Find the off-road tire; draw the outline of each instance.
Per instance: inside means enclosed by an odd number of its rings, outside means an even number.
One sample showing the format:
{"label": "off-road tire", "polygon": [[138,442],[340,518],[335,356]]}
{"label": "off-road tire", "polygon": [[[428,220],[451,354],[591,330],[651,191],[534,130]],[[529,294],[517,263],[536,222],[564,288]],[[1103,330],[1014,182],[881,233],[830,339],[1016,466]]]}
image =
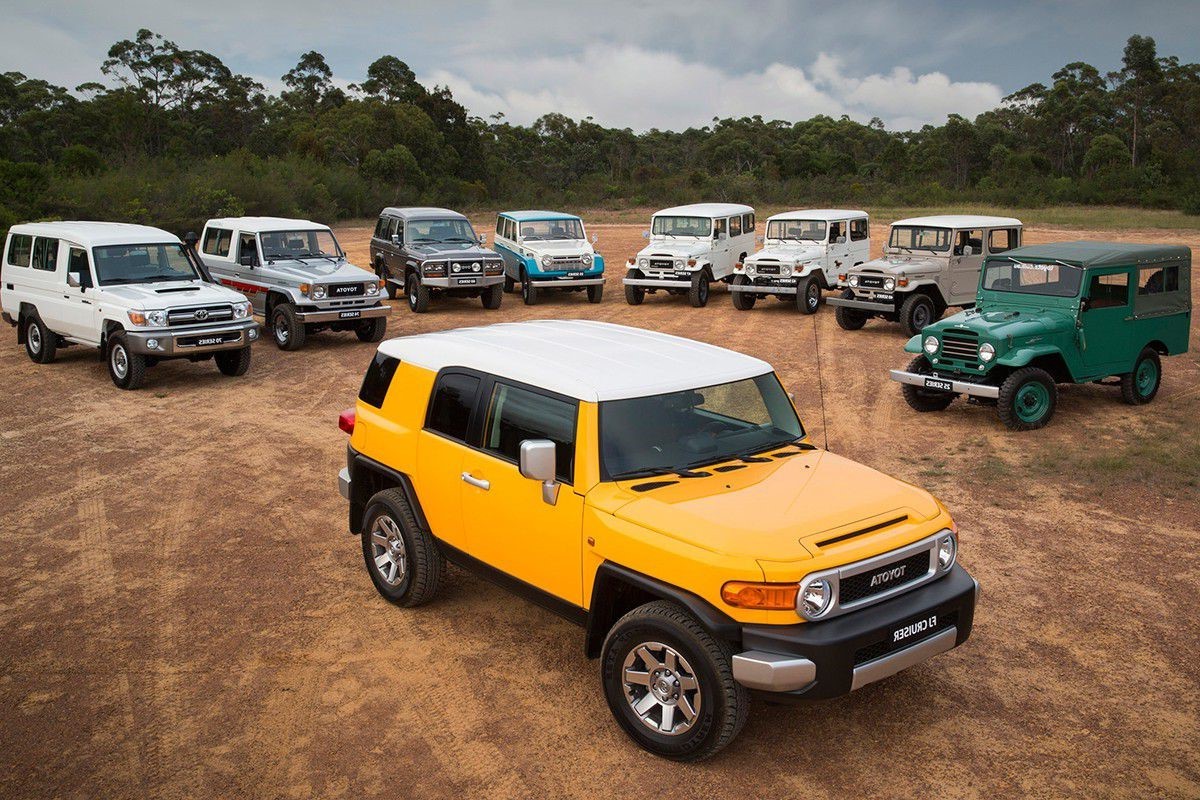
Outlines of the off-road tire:
{"label": "off-road tire", "polygon": [[405,294],[408,307],[414,313],[425,313],[428,309],[430,297],[429,288],[422,283],[415,272],[409,272],[406,278],[405,287]]}
{"label": "off-road tire", "polygon": [[122,334],[115,334],[108,339],[105,352],[107,368],[114,385],[123,390],[135,390],[141,387],[144,382],[147,365],[147,358],[143,355],[133,353],[129,348],[126,337]]}
{"label": "off-road tire", "polygon": [[386,317],[376,317],[369,319],[360,321],[355,327],[355,334],[360,341],[372,343],[377,343],[383,340],[386,334],[387,321]]}
{"label": "off-road tire", "polygon": [[271,312],[271,326],[272,338],[278,348],[285,351],[297,351],[305,345],[307,331],[304,325],[297,317],[295,307],[289,303],[278,303]]}
{"label": "off-road tire", "polygon": [[[957,395],[952,393],[926,389],[918,386],[907,384],[901,384],[902,393],[906,401],[911,408],[919,412],[927,412],[942,411],[949,407]],[[926,375],[932,375],[932,370],[928,361],[923,355],[918,355],[911,360],[907,368],[908,372]]]}
{"label": "off-road tire", "polygon": [[522,299],[525,305],[530,306],[536,305],[539,301],[540,294],[538,286],[530,279],[526,270],[522,269],[520,276],[521,278],[521,293]]}
{"label": "off-road tire", "polygon": [[1046,371],[1038,367],[1024,367],[1013,372],[1001,383],[997,405],[997,412],[1002,422],[1010,429],[1022,431],[1038,429],[1045,426],[1053,416],[1057,402],[1057,388],[1053,377]]}
{"label": "off-road tire", "polygon": [[1120,376],[1120,385],[1122,397],[1125,403],[1133,405],[1147,404],[1153,400],[1161,386],[1161,360],[1158,352],[1147,346],[1141,352],[1131,372]]}
{"label": "off-road tire", "polygon": [[811,275],[797,286],[797,293],[794,299],[797,310],[804,314],[814,314],[819,310],[821,303],[821,284],[819,278],[815,275]]}
{"label": "off-road tire", "polygon": [[503,286],[500,284],[495,284],[485,288],[481,292],[480,297],[482,305],[485,309],[492,310],[500,309],[503,298]]}
{"label": "off-road tire", "polygon": [[688,299],[691,306],[695,308],[700,308],[705,307],[709,299],[710,285],[710,281],[706,269],[701,269],[692,274],[691,281],[691,285],[688,291]]}
{"label": "off-road tire", "polygon": [[[620,726],[643,749],[667,759],[686,762],[703,760],[715,754],[735,738],[748,718],[749,692],[733,678],[731,648],[726,642],[714,639],[692,615],[679,605],[666,601],[653,601],[626,613],[611,629],[604,640],[601,658],[603,690],[611,711]],[[626,657],[637,648],[646,643],[660,643],[674,649],[693,669],[699,691],[699,707],[692,728],[672,736],[652,730],[637,717],[625,695],[623,684],[623,668]]]}
{"label": "off-road tire", "polygon": [[[757,297],[754,293],[739,291],[730,291],[734,309],[743,311],[752,309],[756,303]],[[743,286],[751,284],[748,276],[741,274],[736,274],[733,279],[733,286]]]}
{"label": "off-road tire", "polygon": [[[418,525],[414,514],[402,490],[395,488],[379,492],[372,496],[366,507],[360,536],[364,561],[369,576],[376,589],[388,601],[402,607],[410,608],[428,603],[437,595],[445,575],[445,560],[433,536]],[[373,527],[378,519],[387,516],[395,525],[403,541],[406,568],[402,578],[394,585],[390,585],[375,562]]]}
{"label": "off-road tire", "polygon": [[[840,328],[849,331],[854,331],[862,329],[869,318],[868,314],[860,310],[838,306],[835,310],[835,319]],[[842,299],[853,300],[855,296],[853,290],[847,289],[841,293]]]}
{"label": "off-road tire", "polygon": [[[627,303],[632,306],[636,306],[641,305],[644,301],[646,293],[645,287],[638,286],[625,285],[624,290],[625,298]],[[639,279],[643,276],[639,270],[630,270],[627,275],[628,278]]]}
{"label": "off-road tire", "polygon": [[237,377],[244,375],[248,370],[251,364],[251,346],[248,345],[238,349],[217,352],[214,356],[214,360],[218,369],[224,376]]}
{"label": "off-road tire", "polygon": [[516,283],[513,278],[512,278],[506,274],[503,281],[503,292],[509,294],[513,293],[515,290]]}
{"label": "off-road tire", "polygon": [[602,301],[604,289],[604,284],[599,284],[595,285],[587,286],[587,298],[589,303],[596,304],[600,303]]}
{"label": "off-road tire", "polygon": [[48,364],[54,360],[58,342],[57,335],[48,329],[35,312],[25,317],[23,324],[25,328],[25,347],[27,354],[32,361],[39,364]]}
{"label": "off-road tire", "polygon": [[933,323],[940,317],[934,300],[925,294],[915,293],[906,298],[901,305],[898,316],[900,324],[907,335],[912,336],[919,334],[923,328]]}

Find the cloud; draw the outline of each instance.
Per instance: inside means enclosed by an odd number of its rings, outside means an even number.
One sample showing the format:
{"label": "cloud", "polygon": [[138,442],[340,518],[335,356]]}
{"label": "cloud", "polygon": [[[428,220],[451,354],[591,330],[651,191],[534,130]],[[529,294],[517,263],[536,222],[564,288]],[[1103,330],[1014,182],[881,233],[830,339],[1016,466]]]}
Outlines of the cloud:
{"label": "cloud", "polygon": [[808,70],[779,62],[740,72],[684,58],[675,53],[631,45],[608,47],[592,44],[575,53],[549,56],[464,55],[454,67],[441,67],[420,76],[425,82],[447,86],[472,113],[485,117],[501,112],[512,122],[527,123],[552,110],[574,118],[593,117],[598,123],[641,131],[656,127],[675,129],[706,125],[715,117],[761,116],[766,119],[801,120],[820,114],[837,117],[844,114],[863,122],[879,116],[891,128],[910,129],[943,122],[950,112],[972,117],[999,104],[1003,94],[997,85],[980,82],[956,82],[938,71],[917,75],[905,67],[896,67],[886,74],[848,75],[841,60],[821,52]]}

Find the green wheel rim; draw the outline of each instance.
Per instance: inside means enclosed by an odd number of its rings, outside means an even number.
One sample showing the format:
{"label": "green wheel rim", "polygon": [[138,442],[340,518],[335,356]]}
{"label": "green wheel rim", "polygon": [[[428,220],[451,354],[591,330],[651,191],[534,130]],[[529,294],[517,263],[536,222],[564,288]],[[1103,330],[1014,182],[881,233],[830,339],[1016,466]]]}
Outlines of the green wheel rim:
{"label": "green wheel rim", "polygon": [[1135,383],[1137,391],[1140,396],[1147,396],[1153,391],[1158,379],[1158,368],[1152,360],[1146,359],[1141,362],[1138,366],[1135,375]]}
{"label": "green wheel rim", "polygon": [[1019,387],[1013,402],[1015,412],[1020,420],[1027,423],[1038,422],[1047,412],[1050,405],[1050,393],[1047,387],[1038,381],[1031,381]]}

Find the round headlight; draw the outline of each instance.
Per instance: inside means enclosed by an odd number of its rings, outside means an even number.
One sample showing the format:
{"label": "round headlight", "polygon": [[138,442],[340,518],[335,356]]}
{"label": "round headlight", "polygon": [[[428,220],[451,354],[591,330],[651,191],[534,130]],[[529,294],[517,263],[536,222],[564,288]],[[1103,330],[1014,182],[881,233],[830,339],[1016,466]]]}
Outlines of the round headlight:
{"label": "round headlight", "polygon": [[956,544],[953,534],[948,534],[939,540],[937,550],[938,565],[939,569],[944,570],[949,569],[955,561],[956,555]]}
{"label": "round headlight", "polygon": [[991,361],[995,356],[995,349],[993,345],[989,343],[985,343],[979,347],[979,358],[986,363]]}
{"label": "round headlight", "polygon": [[311,292],[311,297],[314,299],[323,299],[326,295],[327,291],[325,285],[313,285]]}
{"label": "round headlight", "polygon": [[379,281],[370,281],[365,284],[365,291],[367,295],[374,295],[378,293],[379,289]]}
{"label": "round headlight", "polygon": [[638,261],[638,266],[642,268],[646,268],[649,262],[647,258],[640,258]]}
{"label": "round headlight", "polygon": [[851,275],[848,280],[848,282],[851,287],[857,287],[859,282],[857,275]]}
{"label": "round headlight", "polygon": [[745,270],[746,274],[752,276],[756,273],[755,264],[745,264]]}
{"label": "round headlight", "polygon": [[819,616],[827,610],[832,600],[832,588],[829,581],[821,579],[813,581],[803,586],[801,590],[801,609],[804,615],[810,617]]}
{"label": "round headlight", "polygon": [[682,268],[686,265],[685,259],[675,259],[675,268]]}
{"label": "round headlight", "polygon": [[931,355],[937,352],[939,344],[937,337],[929,334],[923,341],[923,347],[926,353]]}
{"label": "round headlight", "polygon": [[541,264],[543,267],[547,267],[551,266],[552,262],[551,257],[547,255],[541,258]]}
{"label": "round headlight", "polygon": [[895,286],[895,280],[892,278],[887,278],[884,282],[883,287],[886,291],[890,291],[894,290]]}
{"label": "round headlight", "polygon": [[593,260],[592,254],[588,253],[584,253],[581,257],[582,263],[586,265],[590,265]]}
{"label": "round headlight", "polygon": [[452,272],[457,273],[461,272],[461,265],[456,263],[452,267]]}
{"label": "round headlight", "polygon": [[481,264],[478,262],[473,262],[471,266],[472,271],[477,272],[481,271]]}

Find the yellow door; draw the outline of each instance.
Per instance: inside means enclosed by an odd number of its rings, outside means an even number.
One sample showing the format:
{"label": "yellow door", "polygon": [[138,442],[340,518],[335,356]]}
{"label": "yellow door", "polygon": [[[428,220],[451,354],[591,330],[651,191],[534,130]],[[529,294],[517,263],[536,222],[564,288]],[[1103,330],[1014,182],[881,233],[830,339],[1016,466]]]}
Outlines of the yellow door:
{"label": "yellow door", "polygon": [[[481,450],[470,450],[464,457],[461,477],[463,518],[469,554],[502,572],[575,605],[582,605],[582,530],[583,498],[572,489],[577,402],[496,381],[486,405]],[[559,485],[554,504],[546,503],[541,482],[521,476],[518,465],[521,441],[544,438],[556,442]]]}
{"label": "yellow door", "polygon": [[460,478],[463,468],[464,458],[471,450],[463,444],[427,430],[419,432],[417,457],[418,467],[414,476],[414,487],[424,513],[434,536],[459,549],[467,549],[463,523],[462,492],[464,485]]}

